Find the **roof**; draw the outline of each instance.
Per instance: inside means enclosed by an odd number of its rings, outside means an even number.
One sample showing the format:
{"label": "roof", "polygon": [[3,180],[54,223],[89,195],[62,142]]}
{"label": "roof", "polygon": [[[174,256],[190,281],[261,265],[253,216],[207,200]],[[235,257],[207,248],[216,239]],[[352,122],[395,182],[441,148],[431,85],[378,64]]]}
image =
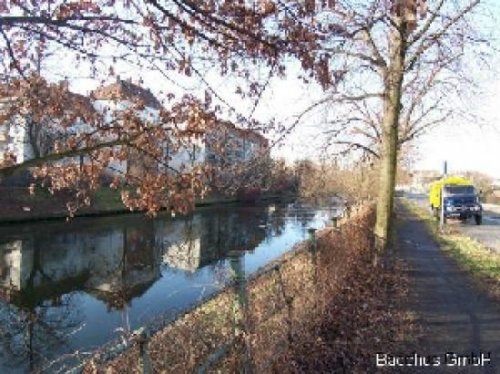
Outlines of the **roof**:
{"label": "roof", "polygon": [[82,112],[88,111],[86,112],[88,113],[95,113],[95,109],[90,98],[86,96],[76,93],[69,91],[68,90],[67,96],[68,94],[67,99],[69,103],[74,107],[72,108],[78,107],[78,109]]}
{"label": "roof", "polygon": [[127,284],[126,279],[115,290],[105,291],[97,289],[92,289],[86,291],[98,299],[104,302],[111,309],[120,310],[133,299],[142,296],[157,280],[160,276],[156,276],[152,279],[149,279],[141,283],[135,284]]}
{"label": "roof", "polygon": [[116,82],[108,85],[99,87],[90,94],[94,99],[101,100],[122,100],[139,101],[149,107],[156,109],[161,109],[162,106],[158,99],[153,95],[151,91],[129,81],[123,81],[118,78]]}
{"label": "roof", "polygon": [[451,185],[473,185],[472,181],[466,178],[459,176],[448,176],[447,178],[441,179],[433,183],[434,186]]}
{"label": "roof", "polygon": [[69,90],[67,81],[62,81],[58,83],[50,83],[40,79],[31,84],[22,86],[19,82],[12,82],[8,85],[0,85],[0,117],[0,121],[6,119],[10,115],[19,113],[19,109],[15,107],[18,99],[28,100],[32,97],[41,96],[46,103],[41,102],[46,106],[38,104],[36,112],[39,116],[47,115],[55,118],[63,114],[70,112],[79,117],[85,121],[92,121],[96,113],[91,98],[71,91]]}
{"label": "roof", "polygon": [[268,139],[254,130],[250,129],[246,129],[240,128],[228,121],[223,121],[218,123],[227,130],[237,133],[238,136],[244,139],[247,139],[260,144],[263,148],[268,146]]}

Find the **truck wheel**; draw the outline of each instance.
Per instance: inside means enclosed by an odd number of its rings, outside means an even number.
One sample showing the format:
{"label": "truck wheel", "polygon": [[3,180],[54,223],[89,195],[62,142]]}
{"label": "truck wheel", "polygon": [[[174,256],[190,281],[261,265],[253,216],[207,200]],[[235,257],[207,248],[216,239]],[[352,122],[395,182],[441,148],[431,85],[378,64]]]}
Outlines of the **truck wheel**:
{"label": "truck wheel", "polygon": [[475,216],[475,221],[476,225],[481,225],[482,223],[482,215],[478,214],[476,215]]}

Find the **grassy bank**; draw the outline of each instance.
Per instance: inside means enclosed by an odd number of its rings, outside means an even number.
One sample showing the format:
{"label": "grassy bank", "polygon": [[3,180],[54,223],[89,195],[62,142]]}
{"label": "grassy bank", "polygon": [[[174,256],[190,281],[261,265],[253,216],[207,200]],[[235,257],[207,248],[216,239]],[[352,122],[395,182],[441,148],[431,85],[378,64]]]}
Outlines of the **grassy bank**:
{"label": "grassy bank", "polygon": [[415,215],[425,222],[430,231],[446,253],[450,255],[457,262],[460,267],[470,273],[480,286],[493,296],[500,299],[500,255],[496,253],[474,240],[458,232],[449,226],[445,232],[440,232],[438,223],[430,213],[420,206],[413,202],[407,200],[403,200],[405,206],[411,210]]}
{"label": "grassy bank", "polygon": [[[12,223],[47,220],[58,219],[65,219],[68,215],[67,203],[73,200],[73,196],[69,193],[60,192],[53,195],[44,189],[37,190],[35,194],[30,194],[27,188],[4,188],[0,187],[0,223]],[[120,192],[110,188],[104,187],[93,193],[91,206],[81,208],[76,212],[75,216],[100,216],[129,213],[129,209],[122,203]],[[196,202],[196,207],[224,204],[237,203],[239,199],[216,195],[201,199]],[[291,199],[293,196],[285,194],[264,194],[258,198],[263,201],[282,199]]]}
{"label": "grassy bank", "polygon": [[[68,212],[67,203],[73,200],[73,196],[68,192],[58,192],[54,194],[50,194],[46,189],[38,189],[32,195],[27,188],[11,187],[12,188],[0,187],[0,223],[9,223],[50,219],[64,218],[68,216]],[[84,207],[77,211],[77,215],[85,216],[88,215],[101,215],[124,212],[127,211],[121,200],[120,194],[115,190],[108,188],[102,188],[94,193],[92,197],[92,205],[89,207]]]}

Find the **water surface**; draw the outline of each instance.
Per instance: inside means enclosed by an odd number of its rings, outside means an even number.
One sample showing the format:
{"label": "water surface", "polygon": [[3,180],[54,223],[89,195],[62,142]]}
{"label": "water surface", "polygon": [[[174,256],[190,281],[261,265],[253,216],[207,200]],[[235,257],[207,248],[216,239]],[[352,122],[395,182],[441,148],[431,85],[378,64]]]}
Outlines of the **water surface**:
{"label": "water surface", "polygon": [[119,337],[121,333],[131,331],[156,319],[171,320],[180,312],[189,308],[220,289],[230,280],[229,258],[238,258],[246,274],[251,273],[288,250],[296,243],[305,239],[309,227],[322,228],[338,210],[332,207],[323,208],[297,203],[254,206],[231,206],[202,208],[190,216],[174,219],[164,215],[151,220],[140,215],[131,215],[100,218],[79,218],[72,221],[0,226],[0,372],[25,372],[32,368],[41,368],[56,359],[63,359],[75,351],[88,352]]}

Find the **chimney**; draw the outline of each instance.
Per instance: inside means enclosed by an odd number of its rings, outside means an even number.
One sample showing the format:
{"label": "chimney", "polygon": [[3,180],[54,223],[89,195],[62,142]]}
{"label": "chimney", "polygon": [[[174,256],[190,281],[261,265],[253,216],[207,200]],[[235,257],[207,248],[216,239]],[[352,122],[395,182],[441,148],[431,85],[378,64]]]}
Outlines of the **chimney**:
{"label": "chimney", "polygon": [[66,90],[70,89],[69,88],[69,82],[67,78],[65,78],[65,79],[61,81],[61,87],[65,89]]}

